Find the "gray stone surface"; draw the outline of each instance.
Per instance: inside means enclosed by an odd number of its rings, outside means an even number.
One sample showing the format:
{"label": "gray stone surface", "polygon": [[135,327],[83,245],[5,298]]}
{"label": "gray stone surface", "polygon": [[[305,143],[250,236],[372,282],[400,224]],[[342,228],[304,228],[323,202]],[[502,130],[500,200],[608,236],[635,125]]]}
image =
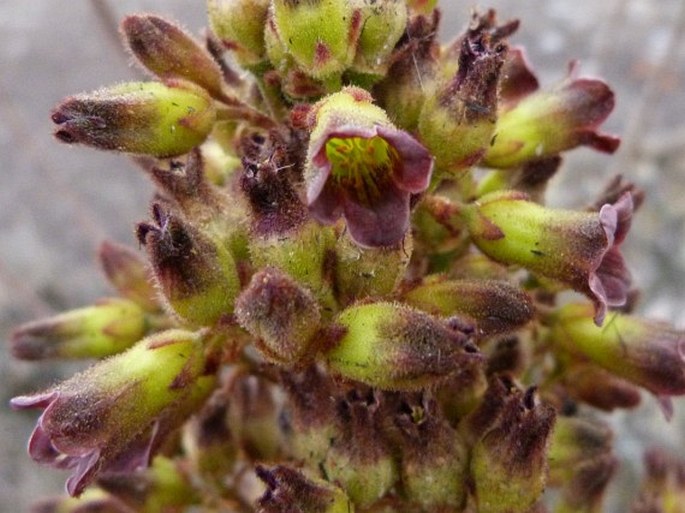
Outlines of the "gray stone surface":
{"label": "gray stone surface", "polygon": [[[124,157],[58,144],[51,138],[50,109],[63,96],[138,76],[115,41],[114,24],[123,13],[146,10],[168,14],[196,32],[204,25],[203,1],[110,1],[2,0],[0,10],[0,340],[6,340],[11,326],[61,309],[82,305],[109,293],[93,259],[98,244],[107,237],[132,244],[134,222],[146,216],[150,187]],[[498,8],[502,18],[521,17],[523,25],[513,41],[527,45],[529,56],[546,85],[564,76],[568,60],[580,58],[584,73],[605,76],[617,92],[618,106],[605,128],[625,136],[624,145],[612,159],[583,149],[575,152],[566,159],[564,172],[555,180],[550,203],[562,206],[583,205],[612,172],[620,172],[648,190],[648,202],[640,213],[625,248],[637,282],[644,290],[642,312],[685,326],[685,3],[681,0],[546,0],[495,1],[481,4]],[[8,412],[8,398],[36,389],[74,371],[74,366],[56,368],[51,364],[29,365],[11,360],[3,343],[0,354],[0,512],[22,512],[34,499],[61,490],[64,475],[38,467],[25,456],[25,442],[36,416],[32,414]],[[675,404],[679,414],[669,426],[663,423],[648,397],[639,414],[613,414],[612,421],[623,434],[617,439],[623,461],[622,480],[613,487],[610,511],[620,513],[634,489],[643,444],[656,441],[683,452],[685,404]],[[463,29],[472,1],[443,1],[447,13],[441,32],[445,39]],[[107,6],[113,18],[102,14]]]}

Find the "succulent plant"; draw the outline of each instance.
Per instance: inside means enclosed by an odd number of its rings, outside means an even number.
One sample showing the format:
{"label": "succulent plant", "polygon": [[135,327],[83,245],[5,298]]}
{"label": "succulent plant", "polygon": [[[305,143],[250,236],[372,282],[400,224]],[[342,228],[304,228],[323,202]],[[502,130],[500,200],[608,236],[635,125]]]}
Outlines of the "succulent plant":
{"label": "succulent plant", "polygon": [[[153,80],[121,84],[63,100],[51,114],[58,140],[128,154],[157,186],[148,220],[135,227],[140,251],[111,241],[102,246],[99,260],[118,296],[16,328],[11,343],[17,359],[97,359],[89,369],[48,390],[12,399],[14,409],[43,409],[28,445],[34,460],[68,471],[67,497],[44,500],[35,511],[334,513],[469,513],[600,512],[604,491],[616,468],[610,428],[593,411],[635,407],[643,390],[654,395],[669,416],[672,396],[685,395],[685,332],[632,314],[636,292],[620,248],[644,195],[636,185],[616,178],[587,205],[571,211],[545,205],[545,186],[561,165],[561,154],[582,145],[611,154],[620,140],[598,130],[614,107],[614,92],[601,80],[579,76],[575,66],[561,83],[541,90],[522,49],[509,45],[519,21],[498,22],[495,11],[474,12],[464,33],[446,46],[435,38],[441,15],[434,2],[391,0],[207,0],[210,31],[202,43],[171,21],[148,14],[129,15],[120,26],[124,43]],[[653,450],[646,457],[649,474],[633,511],[677,512],[684,493],[683,463]],[[545,488],[558,488],[559,494],[544,498]]]}

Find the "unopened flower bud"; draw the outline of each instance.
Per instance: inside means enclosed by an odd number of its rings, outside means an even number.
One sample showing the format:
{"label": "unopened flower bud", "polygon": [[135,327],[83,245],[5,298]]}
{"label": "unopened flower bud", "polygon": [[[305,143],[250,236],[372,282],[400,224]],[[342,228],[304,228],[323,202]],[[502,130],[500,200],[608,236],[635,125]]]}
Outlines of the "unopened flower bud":
{"label": "unopened flower bud", "polygon": [[215,383],[215,377],[208,371],[202,336],[181,330],[167,330],[144,339],[127,351],[100,362],[83,372],[49,390],[35,395],[15,397],[10,403],[14,409],[44,408],[29,442],[29,455],[38,462],[72,470],[66,485],[69,495],[79,495],[98,475],[116,471],[129,471],[148,464],[150,458],[170,431],[177,427],[205,400]]}
{"label": "unopened flower bud", "polygon": [[300,471],[281,465],[269,468],[260,465],[256,467],[257,476],[267,485],[267,490],[257,503],[257,513],[281,513],[285,512],[312,513],[354,513],[354,505],[343,491],[336,486],[323,480],[308,477]]}
{"label": "unopened flower bud", "polygon": [[219,66],[205,49],[196,42],[193,37],[173,23],[155,15],[143,14],[127,16],[121,24],[121,31],[125,41],[132,53],[143,66],[163,80],[174,79],[183,79],[196,84],[203,88],[214,98],[222,98],[222,74]]}
{"label": "unopened flower bud", "polygon": [[156,281],[171,310],[182,320],[196,326],[211,325],[224,316],[233,313],[233,305],[239,289],[239,278],[234,260],[227,248],[213,237],[204,234],[174,214],[164,211],[158,204],[153,207],[154,224],[141,223],[138,228],[139,240],[146,246],[154,271]]}
{"label": "unopened flower bud", "polygon": [[489,147],[483,163],[490,167],[501,168],[513,167],[528,161],[551,156],[580,145],[587,145],[597,150],[609,153],[615,152],[619,144],[618,138],[596,132],[598,128],[608,116],[614,108],[614,93],[605,83],[599,80],[569,77],[554,88],[535,92],[524,97],[516,106],[501,114],[497,120],[493,143]]}
{"label": "unopened flower bud", "polygon": [[378,396],[372,391],[351,390],[345,397],[338,399],[337,407],[338,435],[331,441],[331,445],[321,466],[328,479],[339,484],[355,504],[361,508],[367,507],[375,503],[391,489],[397,480],[398,472],[394,456],[382,433],[383,411]]}
{"label": "unopened flower bud", "polygon": [[356,244],[346,233],[339,236],[336,242],[335,250],[336,258],[335,272],[337,296],[342,305],[350,304],[356,300],[371,297],[384,297],[392,293],[403,279],[412,254],[413,245],[411,232],[408,232],[404,239],[394,247],[363,248]]}
{"label": "unopened flower bud", "polygon": [[129,247],[106,240],[100,247],[99,254],[100,263],[108,280],[120,295],[135,302],[147,311],[155,312],[159,310],[160,306],[156,298],[156,292],[151,282],[152,275],[142,255]]}
{"label": "unopened flower bud", "polygon": [[409,307],[387,302],[380,302],[349,307],[336,318],[336,323],[343,333],[334,349],[324,355],[332,371],[343,376],[383,389],[396,390],[410,390],[424,387],[438,382],[459,371],[463,367],[482,365],[482,358],[476,346],[462,333],[449,327],[434,317]]}
{"label": "unopened flower bud", "polygon": [[458,176],[459,172],[477,163],[484,156],[494,134],[497,115],[497,100],[499,77],[507,54],[507,45],[497,34],[494,25],[494,18],[474,18],[474,24],[461,41],[458,60],[459,66],[454,76],[444,83],[439,82],[434,93],[428,96],[421,111],[418,128],[421,138],[435,157],[438,170],[445,176]]}
{"label": "unopened flower bud", "polygon": [[283,387],[286,394],[286,401],[281,420],[281,424],[286,443],[285,445],[290,455],[313,470],[319,469],[330,447],[331,443],[339,434],[340,427],[337,416],[336,405],[337,388],[331,378],[314,365],[301,373],[283,372],[281,376]]}
{"label": "unopened flower bud", "polygon": [[550,319],[552,327],[551,340],[560,348],[571,353],[588,359],[617,376],[643,387],[658,396],[685,395],[685,333],[666,323],[644,319],[615,312],[608,315],[604,325],[598,328],[592,321],[590,304],[569,304],[558,310]]}
{"label": "unopened flower bud", "polygon": [[263,63],[266,58],[264,36],[269,0],[207,0],[207,11],[211,30],[226,48],[232,51],[238,64],[251,70]]}
{"label": "unopened flower bud", "polygon": [[605,492],[619,465],[618,459],[612,454],[602,454],[593,459],[581,462],[576,465],[572,477],[562,486],[559,500],[555,506],[555,513],[599,513],[604,511],[602,502],[605,496]]}
{"label": "unopened flower bud", "polygon": [[144,336],[148,330],[147,313],[134,302],[121,298],[108,298],[98,301],[95,305],[81,308],[62,313],[49,318],[33,321],[20,326],[12,335],[12,351],[15,357],[28,360],[36,360],[52,358],[99,358],[119,353],[127,349]]}
{"label": "unopened flower bud", "polygon": [[466,485],[468,456],[465,444],[458,433],[442,415],[435,401],[424,399],[421,403],[405,401],[393,419],[396,429],[395,441],[400,453],[400,480],[403,492],[411,503],[420,505],[421,511],[460,511],[466,499]]}
{"label": "unopened flower bud", "polygon": [[427,189],[434,161],[428,151],[409,134],[394,127],[383,110],[373,104],[369,93],[361,89],[350,87],[338,93],[328,96],[315,105],[310,114],[311,133],[305,175],[307,201],[311,214],[320,222],[330,224],[342,216],[346,221],[351,237],[359,244],[366,247],[391,246],[401,241],[409,227],[410,197]]}
{"label": "unopened flower bud", "polygon": [[465,206],[463,212],[472,240],[481,251],[491,258],[502,263],[520,265],[533,272],[569,285],[574,289],[585,294],[593,300],[596,309],[595,322],[601,325],[608,306],[621,306],[626,302],[630,277],[619,248],[629,229],[632,213],[632,200],[629,194],[623,195],[615,205],[604,205],[598,213],[580,212],[546,208],[528,200],[522,193],[510,192],[488,194],[476,202]]}
{"label": "unopened flower bud", "polygon": [[354,58],[363,21],[360,10],[354,3],[346,0],[273,0],[271,6],[273,19],[278,37],[290,56],[294,59],[303,71],[317,79],[325,79],[339,77],[350,65]]}
{"label": "unopened flower bud", "polygon": [[258,350],[269,360],[275,363],[288,365],[299,364],[303,359],[315,357],[310,350],[315,335],[319,329],[321,318],[320,308],[312,294],[287,275],[277,269],[268,267],[253,275],[249,284],[242,292],[236,301],[235,314],[239,324],[256,338],[255,343]]}
{"label": "unopened flower bud", "polygon": [[372,83],[383,77],[387,70],[389,58],[396,44],[404,32],[407,24],[408,16],[407,6],[405,0],[383,0],[375,2],[369,2],[365,0],[356,0],[353,4],[359,7],[362,20],[362,24],[352,70],[355,74],[362,74]]}
{"label": "unopened flower bud", "polygon": [[150,513],[180,510],[200,502],[197,492],[192,486],[191,477],[185,472],[181,463],[163,456],[157,456],[148,468],[138,470],[129,474],[117,474],[102,476],[98,479],[98,486],[126,505],[128,511],[139,511],[145,513]]}
{"label": "unopened flower bud", "polygon": [[432,81],[438,59],[440,48],[437,38],[440,11],[435,10],[430,17],[418,16],[409,20],[404,35],[400,40],[392,56],[393,62],[388,71],[385,78],[374,87],[374,95],[386,111],[388,116],[395,125],[412,132],[416,129],[423,104],[426,98],[425,89]]}
{"label": "unopened flower bud", "polygon": [[448,317],[454,315],[471,320],[475,324],[477,336],[482,337],[514,331],[532,320],[535,310],[530,296],[518,288],[505,281],[485,280],[450,280],[439,277],[428,280],[407,292],[402,298],[409,304],[433,314]]}
{"label": "unopened flower bud", "polygon": [[548,438],[554,425],[555,413],[551,406],[539,402],[532,388],[524,393],[516,391],[505,398],[499,414],[485,434],[473,447],[471,459],[471,471],[474,481],[476,499],[479,513],[526,513],[540,499],[545,486],[547,467],[547,452]]}
{"label": "unopened flower bud", "polygon": [[155,82],[131,82],[68,98],[58,105],[52,115],[53,122],[57,124],[55,136],[65,143],[81,143],[100,149],[152,155],[158,157],[166,157],[183,154],[202,143],[209,134],[216,120],[216,112],[212,101],[204,90],[190,83],[174,82],[171,86]]}

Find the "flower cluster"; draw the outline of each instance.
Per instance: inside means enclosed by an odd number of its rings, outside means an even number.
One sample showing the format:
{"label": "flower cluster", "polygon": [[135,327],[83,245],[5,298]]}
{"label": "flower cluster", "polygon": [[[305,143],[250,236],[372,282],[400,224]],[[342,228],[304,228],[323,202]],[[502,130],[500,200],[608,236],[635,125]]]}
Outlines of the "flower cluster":
{"label": "flower cluster", "polygon": [[[615,177],[590,206],[567,211],[545,205],[545,186],[561,165],[561,154],[583,144],[611,154],[619,140],[598,130],[615,105],[613,92],[602,80],[579,77],[576,67],[557,85],[541,89],[522,49],[509,44],[519,21],[499,22],[494,11],[473,14],[465,33],[446,46],[435,39],[441,15],[433,0],[207,0],[210,31],[202,43],[172,22],[147,14],[128,16],[120,26],[125,45],[155,80],[127,83],[67,98],[52,113],[58,140],[129,154],[156,185],[150,219],[135,229],[141,252],[114,242],[103,243],[99,259],[117,297],[17,327],[10,343],[17,359],[96,358],[91,368],[46,391],[12,399],[14,409],[42,408],[28,451],[35,461],[71,471],[66,487],[70,497],[47,499],[36,511],[332,513],[462,513],[524,513],[549,511],[542,492],[556,487],[554,512],[600,512],[604,491],[617,465],[610,428],[588,411],[635,407],[645,391],[654,395],[669,415],[672,396],[685,395],[685,332],[631,314],[636,294],[620,248],[644,195],[635,185]],[[636,502],[635,511],[664,511],[683,497],[683,465],[660,453],[649,453],[649,479]]]}

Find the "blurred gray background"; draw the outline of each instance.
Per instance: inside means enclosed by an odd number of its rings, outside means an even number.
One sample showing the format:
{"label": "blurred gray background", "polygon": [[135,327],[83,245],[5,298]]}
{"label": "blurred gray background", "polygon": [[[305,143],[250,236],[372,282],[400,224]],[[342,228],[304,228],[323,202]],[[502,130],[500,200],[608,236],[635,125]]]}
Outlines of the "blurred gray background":
{"label": "blurred gray background", "polygon": [[[10,397],[48,385],[79,367],[48,364],[27,364],[11,360],[5,342],[13,325],[55,312],[83,305],[110,292],[99,273],[94,256],[98,245],[106,238],[134,244],[133,223],[146,217],[150,187],[125,157],[59,144],[51,137],[50,109],[64,96],[141,76],[131,67],[117,40],[117,21],[124,13],[147,11],[168,15],[196,33],[205,25],[203,1],[159,0],[71,0],[3,0],[0,4],[0,355],[0,512],[24,512],[32,500],[61,491],[65,475],[34,465],[25,454],[25,444],[37,415],[11,412],[6,405]],[[620,172],[647,190],[647,203],[640,212],[624,248],[636,281],[644,290],[641,312],[685,326],[685,1],[681,0],[493,0],[480,6],[497,8],[502,19],[520,17],[523,26],[512,42],[523,44],[544,85],[563,78],[570,59],[581,60],[583,74],[604,76],[617,92],[617,109],[603,128],[624,137],[620,151],[612,158],[582,149],[569,154],[562,173],[554,179],[550,203],[559,206],[584,205],[613,173]],[[617,444],[622,460],[621,479],[612,489],[608,512],[623,513],[639,478],[642,447],[654,441],[685,454],[685,401],[676,404],[676,419],[667,425],[647,396],[639,412],[608,416],[621,432]],[[446,1],[442,35],[445,41],[463,29],[474,2],[458,0]]]}

